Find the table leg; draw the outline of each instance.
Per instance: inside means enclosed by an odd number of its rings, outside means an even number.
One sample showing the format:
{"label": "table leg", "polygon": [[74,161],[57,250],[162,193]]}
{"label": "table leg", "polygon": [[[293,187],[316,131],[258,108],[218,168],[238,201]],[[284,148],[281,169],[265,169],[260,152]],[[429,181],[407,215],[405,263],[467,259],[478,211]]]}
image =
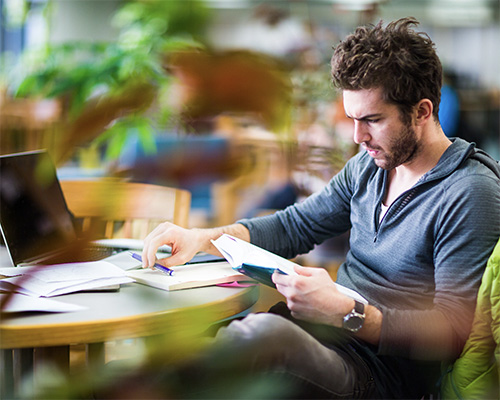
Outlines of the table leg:
{"label": "table leg", "polygon": [[70,363],[69,352],[69,346],[55,346],[51,347],[44,347],[36,348],[34,354],[34,368],[35,370],[40,367],[47,363],[50,363],[55,366],[63,373],[69,375],[69,367]]}
{"label": "table leg", "polygon": [[25,391],[31,392],[33,387],[33,377],[32,373],[33,369],[33,348],[23,348],[21,349],[7,349],[1,350],[0,361],[1,372],[0,385],[0,398],[16,398],[20,395],[21,385]]}
{"label": "table leg", "polygon": [[1,350],[0,355],[0,397],[1,399],[14,398],[14,369],[13,350],[8,349],[6,350]]}
{"label": "table leg", "polygon": [[101,368],[105,363],[105,343],[87,343],[86,360],[87,368],[92,371],[96,368]]}
{"label": "table leg", "polygon": [[21,388],[22,384],[27,391],[31,391],[33,384],[33,374],[32,376],[34,361],[34,348],[23,348],[19,349],[13,349],[14,365],[14,389],[17,393]]}

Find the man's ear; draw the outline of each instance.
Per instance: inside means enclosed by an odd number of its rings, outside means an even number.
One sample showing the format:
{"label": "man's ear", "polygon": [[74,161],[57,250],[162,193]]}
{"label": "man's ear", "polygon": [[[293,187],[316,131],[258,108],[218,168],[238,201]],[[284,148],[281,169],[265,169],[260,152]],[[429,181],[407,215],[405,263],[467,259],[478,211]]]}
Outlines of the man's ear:
{"label": "man's ear", "polygon": [[418,125],[422,125],[426,123],[427,121],[433,117],[433,106],[432,102],[428,99],[423,99],[419,101],[415,107],[415,123]]}

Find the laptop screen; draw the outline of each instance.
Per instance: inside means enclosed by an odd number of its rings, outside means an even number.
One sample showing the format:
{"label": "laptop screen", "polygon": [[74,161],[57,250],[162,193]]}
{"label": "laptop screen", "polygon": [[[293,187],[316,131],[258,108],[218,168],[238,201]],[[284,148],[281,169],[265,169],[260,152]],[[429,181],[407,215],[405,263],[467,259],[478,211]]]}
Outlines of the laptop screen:
{"label": "laptop screen", "polygon": [[48,153],[43,150],[37,151],[0,156],[0,226],[5,244],[14,264],[28,263],[64,247],[74,241],[76,237],[71,217],[58,181],[54,164]]}

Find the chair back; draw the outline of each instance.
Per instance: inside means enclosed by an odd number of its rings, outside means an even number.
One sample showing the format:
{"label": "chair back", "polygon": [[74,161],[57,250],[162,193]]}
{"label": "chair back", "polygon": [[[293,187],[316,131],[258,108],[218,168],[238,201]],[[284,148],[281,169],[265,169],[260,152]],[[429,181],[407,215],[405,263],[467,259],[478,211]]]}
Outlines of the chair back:
{"label": "chair back", "polygon": [[82,220],[82,231],[96,234],[97,226],[101,229],[99,236],[106,238],[127,238],[144,239],[151,230],[160,223],[167,220],[183,227],[187,227],[192,194],[188,191],[180,189],[151,184],[127,182],[115,179],[106,178],[95,180],[61,180],[61,186],[69,209],[75,217]]}

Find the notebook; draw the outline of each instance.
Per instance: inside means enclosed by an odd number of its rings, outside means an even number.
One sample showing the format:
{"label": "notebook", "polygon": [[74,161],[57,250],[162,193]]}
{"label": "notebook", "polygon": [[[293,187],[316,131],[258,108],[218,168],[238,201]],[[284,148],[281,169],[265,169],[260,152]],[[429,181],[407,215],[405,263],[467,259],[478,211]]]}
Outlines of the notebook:
{"label": "notebook", "polygon": [[48,152],[43,150],[0,156],[0,228],[4,243],[13,266],[91,261],[104,259],[122,249],[118,249],[113,246],[83,244],[78,238],[74,223],[74,219],[68,208],[56,174],[56,168]]}
{"label": "notebook", "polygon": [[146,269],[132,270],[126,272],[127,276],[133,279],[138,283],[169,291],[208,286],[239,281],[249,281],[250,279],[244,275],[232,269],[229,263],[225,262],[210,262],[206,263],[200,263],[189,265],[173,266],[174,275],[167,275],[158,270]]}

